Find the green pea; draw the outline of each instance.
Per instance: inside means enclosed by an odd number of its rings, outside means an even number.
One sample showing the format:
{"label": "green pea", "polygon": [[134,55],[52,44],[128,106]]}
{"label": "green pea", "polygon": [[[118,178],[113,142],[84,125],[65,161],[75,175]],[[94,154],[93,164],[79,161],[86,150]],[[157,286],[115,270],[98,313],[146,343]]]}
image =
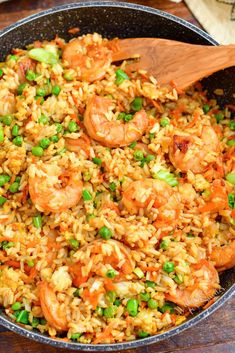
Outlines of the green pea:
{"label": "green pea", "polygon": [[1,118],[1,122],[5,125],[10,126],[13,120],[13,119],[12,115],[6,115],[2,117]]}
{"label": "green pea", "polygon": [[22,305],[20,302],[15,302],[11,307],[12,310],[15,311],[21,309]]}
{"label": "green pea", "polygon": [[219,124],[222,119],[223,121],[224,116],[221,112],[219,113],[218,113],[214,115],[217,122]]}
{"label": "green pea", "polygon": [[226,175],[226,180],[230,183],[234,185],[235,185],[235,172],[232,172]]}
{"label": "green pea", "polygon": [[37,328],[38,324],[39,326],[40,320],[38,318],[34,317],[33,318],[31,325],[33,328]]}
{"label": "green pea", "polygon": [[33,155],[38,157],[42,156],[44,152],[43,153],[43,148],[39,146],[34,146],[36,147],[33,147],[31,151]]}
{"label": "green pea", "polygon": [[116,277],[117,273],[118,272],[113,269],[109,269],[106,273],[106,277],[112,279]]}
{"label": "green pea", "polygon": [[3,206],[4,204],[7,200],[7,198],[2,196],[0,196],[0,206]]}
{"label": "green pea", "polygon": [[122,83],[126,80],[130,80],[129,79],[128,75],[123,71],[124,70],[118,69],[115,74],[116,74],[116,79],[115,81],[116,85],[120,85]]}
{"label": "green pea", "polygon": [[42,325],[46,325],[47,323],[47,321],[43,318],[40,319],[40,324]]}
{"label": "green pea", "polygon": [[17,146],[22,146],[23,141],[23,137],[21,136],[17,136],[11,141]]}
{"label": "green pea", "polygon": [[4,70],[0,69],[0,79],[3,75],[3,71]]}
{"label": "green pea", "polygon": [[97,306],[95,311],[98,316],[103,316],[104,314],[104,309],[98,306]]}
{"label": "green pea", "polygon": [[142,151],[140,150],[135,150],[133,155],[135,160],[138,161],[139,161],[143,160],[144,156]]}
{"label": "green pea", "polygon": [[5,184],[9,182],[11,178],[10,177],[10,176],[2,174],[1,176],[0,174],[0,187],[4,186]]}
{"label": "green pea", "polygon": [[233,209],[235,208],[235,195],[234,195],[231,193],[229,193],[228,196],[228,203],[230,208]]}
{"label": "green pea", "polygon": [[70,121],[68,125],[68,130],[71,132],[76,132],[78,129],[78,124],[74,121]]}
{"label": "green pea", "polygon": [[9,188],[9,190],[11,193],[15,193],[18,192],[20,185],[18,182],[15,182],[11,184]]}
{"label": "green pea", "polygon": [[137,97],[132,101],[131,105],[131,109],[135,111],[139,111],[142,109],[143,99],[141,97]]}
{"label": "green pea", "polygon": [[20,58],[16,55],[9,55],[8,59],[14,61],[16,61]]}
{"label": "green pea", "polygon": [[79,241],[76,239],[70,239],[69,242],[72,248],[74,249],[78,249],[79,247]]}
{"label": "green pea", "polygon": [[190,232],[189,233],[188,232],[186,236],[189,238],[194,238],[194,234]]}
{"label": "green pea", "polygon": [[119,299],[115,299],[114,304],[114,305],[118,307],[119,306],[121,305],[121,300]]}
{"label": "green pea", "polygon": [[124,120],[126,114],[123,112],[122,112],[118,114],[117,120]]}
{"label": "green pea", "polygon": [[61,90],[60,86],[56,85],[52,87],[52,94],[56,96],[58,96],[61,91]]}
{"label": "green pea", "polygon": [[168,273],[170,273],[174,271],[174,263],[167,261],[166,261],[163,266],[163,270]]}
{"label": "green pea", "polygon": [[63,128],[63,126],[59,123],[55,123],[57,132],[58,133],[62,132]]}
{"label": "green pea", "polygon": [[47,149],[49,146],[51,142],[50,139],[46,138],[42,138],[44,139],[41,139],[39,143],[40,147],[44,148],[42,149]]}
{"label": "green pea", "polygon": [[6,250],[11,248],[14,247],[15,243],[14,245],[14,242],[12,242],[4,241],[3,243],[2,241],[2,246],[3,250]]}
{"label": "green pea", "polygon": [[19,85],[17,89],[17,93],[18,95],[22,95],[22,94],[24,90],[27,86],[27,83],[23,83]]}
{"label": "green pea", "polygon": [[92,196],[88,190],[84,189],[82,192],[83,200],[86,201],[92,200]]}
{"label": "green pea", "polygon": [[55,136],[50,137],[50,141],[54,143],[57,143],[59,141],[59,137],[57,135],[53,135]]}
{"label": "green pea", "polygon": [[93,163],[94,163],[99,166],[101,166],[102,162],[103,161],[99,158],[95,157],[92,159]]}
{"label": "green pea", "polygon": [[15,137],[18,136],[19,132],[19,126],[18,125],[14,125],[12,128],[12,132],[11,132],[13,137],[14,135]]}
{"label": "green pea", "polygon": [[112,290],[108,290],[110,291],[107,291],[106,295],[106,299],[111,303],[113,303],[115,300],[117,296],[116,292]]}
{"label": "green pea", "polygon": [[210,106],[207,104],[206,104],[203,106],[203,110],[206,115],[210,110]]}
{"label": "green pea", "polygon": [[155,134],[154,133],[149,133],[149,136],[150,142],[153,138],[154,140]]}
{"label": "green pea", "polygon": [[39,123],[44,125],[48,124],[49,120],[49,119],[46,115],[42,114],[38,120]]}
{"label": "green pea", "polygon": [[162,127],[165,127],[170,124],[170,120],[168,118],[164,117],[162,119],[161,117],[160,124]]}
{"label": "green pea", "polygon": [[33,224],[35,228],[40,229],[42,226],[42,219],[41,215],[37,215],[33,217]]}
{"label": "green pea", "polygon": [[148,303],[147,303],[149,308],[152,309],[157,309],[158,305],[157,301],[153,299],[149,299]]}
{"label": "green pea", "polygon": [[16,321],[17,322],[24,324],[28,324],[29,322],[29,312],[25,310],[21,310],[19,314]]}
{"label": "green pea", "polygon": [[155,156],[150,154],[146,156],[146,162],[148,163],[155,159]]}
{"label": "green pea", "polygon": [[105,226],[101,227],[103,228],[100,228],[99,232],[99,236],[100,234],[102,238],[106,240],[109,240],[112,236],[113,235],[111,230]]}
{"label": "green pea", "polygon": [[105,307],[103,314],[106,318],[113,318],[115,315],[115,308],[116,307],[110,306],[106,308]]}
{"label": "green pea", "polygon": [[45,88],[39,87],[36,89],[36,95],[40,97],[44,97],[46,95],[46,91]]}
{"label": "green pea", "polygon": [[151,297],[149,293],[145,292],[141,292],[143,293],[140,293],[140,300],[146,302],[148,302],[149,301]]}
{"label": "green pea", "polygon": [[235,130],[235,120],[234,120],[229,123],[229,127],[231,130]]}
{"label": "green pea", "polygon": [[64,79],[68,81],[72,81],[74,78],[74,73],[72,71],[68,70],[67,70],[65,71],[64,72]]}
{"label": "green pea", "polygon": [[150,334],[146,332],[141,330],[142,331],[138,331],[137,336],[140,338],[145,338],[149,336]]}
{"label": "green pea", "polygon": [[29,70],[27,71],[25,76],[28,81],[34,81],[36,78],[36,73],[34,72],[35,71]]}
{"label": "green pea", "polygon": [[132,120],[133,119],[133,115],[131,114],[125,114],[124,119],[122,119],[126,122],[128,122]]}
{"label": "green pea", "polygon": [[127,307],[126,305],[127,311],[128,312],[130,316],[134,317],[137,316],[138,312],[138,307],[139,305],[138,300],[132,298],[127,301]]}
{"label": "green pea", "polygon": [[162,240],[160,244],[160,248],[164,250],[166,250],[168,248],[170,241],[166,239],[164,240]]}

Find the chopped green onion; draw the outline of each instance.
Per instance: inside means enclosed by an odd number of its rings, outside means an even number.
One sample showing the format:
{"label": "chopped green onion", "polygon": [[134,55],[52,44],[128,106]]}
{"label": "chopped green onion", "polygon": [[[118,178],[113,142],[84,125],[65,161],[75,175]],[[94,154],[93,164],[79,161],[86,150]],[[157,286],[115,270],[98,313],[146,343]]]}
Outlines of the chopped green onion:
{"label": "chopped green onion", "polygon": [[89,181],[91,179],[91,175],[89,171],[85,171],[83,174],[83,177],[84,181]]}
{"label": "chopped green onion", "polygon": [[224,118],[224,115],[221,113],[218,113],[214,115],[217,122],[219,125],[220,121]]}
{"label": "chopped green onion", "polygon": [[39,123],[44,125],[48,124],[49,120],[49,119],[46,115],[42,114],[38,120]]}
{"label": "chopped green onion", "polygon": [[137,336],[140,338],[145,338],[149,336],[150,334],[148,332],[140,330],[139,332],[138,330]]}
{"label": "chopped green onion", "polygon": [[103,239],[108,240],[113,236],[111,235],[113,235],[111,230],[105,226],[104,225],[101,229],[100,227],[99,234]]}
{"label": "chopped green onion", "polygon": [[95,157],[92,159],[93,163],[94,163],[99,166],[102,164],[102,160],[99,158]]}
{"label": "chopped green onion", "polygon": [[125,80],[129,80],[129,77],[128,76],[123,70],[119,69],[116,72],[116,77],[115,84],[118,85],[119,85],[125,81]]}
{"label": "chopped green onion", "polygon": [[0,123],[0,143],[3,143],[4,141],[4,131],[2,126]]}
{"label": "chopped green onion", "polygon": [[174,175],[166,170],[159,170],[158,172],[153,174],[153,177],[157,179],[165,181],[168,184],[173,187],[178,185],[178,181]]}
{"label": "chopped green onion", "polygon": [[163,270],[168,273],[170,273],[174,271],[174,263],[166,261],[163,266]]}
{"label": "chopped green onion", "polygon": [[175,310],[174,309],[174,305],[170,303],[166,302],[160,309],[159,307],[159,311],[163,313],[168,312],[171,314],[173,314]]}
{"label": "chopped green onion", "polygon": [[164,117],[162,119],[161,117],[160,124],[162,127],[165,127],[170,124],[170,120],[168,118]]}
{"label": "chopped green onion", "polygon": [[112,279],[116,277],[117,273],[118,272],[113,269],[109,269],[106,273],[106,277]]}
{"label": "chopped green onion", "polygon": [[97,306],[95,311],[98,316],[103,316],[104,314],[104,309],[98,306]]}
{"label": "chopped green onion", "polygon": [[107,291],[106,295],[105,295],[107,300],[111,303],[113,303],[115,300],[117,296],[116,292],[112,290],[108,290],[110,291]]}
{"label": "chopped green onion", "polygon": [[137,316],[138,312],[138,307],[139,305],[138,300],[132,298],[127,301],[127,307],[126,305],[127,311],[128,312],[130,316],[134,317]]}
{"label": "chopped green onion", "polygon": [[143,271],[139,268],[138,267],[133,270],[133,271],[138,278],[140,279],[144,277],[144,275]]}
{"label": "chopped green onion", "polygon": [[44,88],[40,87],[39,86],[36,90],[36,95],[40,97],[44,97],[46,94],[46,90]]}
{"label": "chopped green onion", "polygon": [[124,120],[126,114],[123,112],[122,112],[118,114],[117,120]]}
{"label": "chopped green onion", "polygon": [[229,123],[229,127],[231,130],[235,130],[235,120],[234,120]]}
{"label": "chopped green onion", "polygon": [[0,79],[3,75],[3,71],[4,70],[0,69]]}
{"label": "chopped green onion", "polygon": [[27,71],[25,76],[28,81],[34,81],[36,77],[36,73],[34,71],[30,70]]}
{"label": "chopped green onion", "polygon": [[160,245],[160,249],[166,250],[168,248],[170,241],[167,239],[165,239],[161,241]]}
{"label": "chopped green onion", "polygon": [[227,144],[229,147],[234,146],[235,146],[235,139],[231,139],[233,140],[229,140],[228,139]]}
{"label": "chopped green onion", "polygon": [[7,198],[2,196],[0,196],[0,206],[4,205],[4,204],[7,200]]}
{"label": "chopped green onion", "polygon": [[230,208],[233,209],[235,208],[235,195],[234,195],[231,193],[229,193],[228,196],[228,203]]}
{"label": "chopped green onion", "polygon": [[28,259],[27,264],[29,267],[34,267],[35,264],[33,260],[29,260]]}
{"label": "chopped green onion", "polygon": [[72,81],[74,78],[74,72],[70,70],[66,70],[64,73],[64,79],[68,81]]}
{"label": "chopped green onion", "polygon": [[135,140],[134,142],[133,142],[128,146],[132,149],[134,149],[136,147],[137,143]]}
{"label": "chopped green onion", "polygon": [[119,299],[115,299],[114,303],[112,303],[116,306],[120,306],[121,304],[121,300]]}
{"label": "chopped green onion", "polygon": [[141,293],[140,294],[140,300],[146,302],[148,302],[151,297],[150,294],[151,293],[143,292]]}
{"label": "chopped green onion", "polygon": [[37,215],[33,217],[33,223],[34,227],[38,229],[42,227],[42,219],[41,215]]}
{"label": "chopped green onion", "polygon": [[73,296],[76,297],[80,297],[80,289],[78,288],[73,292]]}
{"label": "chopped green onion", "polygon": [[82,192],[83,200],[86,201],[92,200],[92,196],[88,190],[86,189],[85,188]]}
{"label": "chopped green onion", "polygon": [[18,95],[22,95],[24,89],[26,88],[27,84],[28,83],[23,83],[19,85],[17,89],[17,93]]}
{"label": "chopped green onion", "polygon": [[146,156],[146,163],[148,163],[155,159],[155,156],[151,154],[150,154]]}
{"label": "chopped green onion", "polygon": [[53,53],[46,50],[42,48],[33,48],[28,52],[28,56],[32,59],[36,60],[37,61],[52,65],[56,64],[58,61],[57,56]]}
{"label": "chopped green onion", "polygon": [[149,133],[149,136],[150,142],[153,138],[154,140],[155,134],[154,133]]}
{"label": "chopped green onion", "polygon": [[37,328],[38,324],[39,326],[40,320],[38,318],[34,317],[33,316],[32,324],[31,324],[33,328]]}
{"label": "chopped green onion", "polygon": [[147,303],[149,308],[152,309],[157,309],[158,305],[158,302],[157,301],[153,299],[149,299],[149,301]]}
{"label": "chopped green onion", "polygon": [[187,237],[190,238],[194,238],[194,237],[193,233],[189,232],[188,234],[187,232]]}
{"label": "chopped green onion", "polygon": [[183,275],[179,274],[176,274],[173,278],[174,281],[178,284],[182,284],[184,279],[183,280]]}
{"label": "chopped green onion", "polygon": [[131,109],[135,111],[140,111],[142,109],[143,99],[139,97],[137,97],[132,101],[131,105]]}
{"label": "chopped green onion", "polygon": [[109,187],[112,192],[115,192],[116,190],[116,184],[113,182],[109,184]]}
{"label": "chopped green onion", "polygon": [[11,60],[16,61],[20,58],[16,55],[9,55],[8,59]]}
{"label": "chopped green onion", "polygon": [[20,311],[20,312],[17,318],[16,322],[19,322],[23,324],[28,324],[29,322],[29,312],[25,310],[24,310]]}
{"label": "chopped green onion", "polygon": [[11,308],[13,311],[20,310],[22,306],[23,305],[19,302],[14,302],[16,303],[12,304]]}
{"label": "chopped green onion", "polygon": [[115,315],[115,308],[116,307],[110,306],[106,308],[105,307],[103,314],[106,318],[113,318]]}
{"label": "chopped green onion", "polygon": [[146,280],[145,284],[146,284],[147,287],[154,288],[156,287],[156,283],[152,281]]}
{"label": "chopped green onion", "polygon": [[15,193],[18,192],[20,184],[17,182],[15,182],[11,184],[9,188],[9,190],[11,193]]}
{"label": "chopped green onion", "polygon": [[226,180],[232,184],[235,185],[235,172],[232,172],[226,175]]}

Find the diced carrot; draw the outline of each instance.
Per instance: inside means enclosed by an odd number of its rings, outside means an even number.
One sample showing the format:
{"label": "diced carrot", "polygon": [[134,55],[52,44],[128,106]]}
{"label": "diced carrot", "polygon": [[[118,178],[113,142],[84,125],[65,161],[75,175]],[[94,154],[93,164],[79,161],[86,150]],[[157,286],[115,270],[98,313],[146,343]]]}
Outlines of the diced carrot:
{"label": "diced carrot", "polygon": [[102,333],[98,334],[96,338],[93,343],[95,344],[100,343],[107,339],[110,339],[108,340],[113,341],[113,337],[111,333],[111,332],[113,328],[113,322],[111,322],[104,330]]}
{"label": "diced carrot", "polygon": [[170,80],[170,84],[172,88],[175,88],[178,94],[183,94],[184,92],[184,90],[178,87],[177,87],[176,83],[172,80],[171,82]]}
{"label": "diced carrot", "polygon": [[200,115],[198,111],[195,111],[193,114],[193,118],[191,122],[187,125],[186,126],[185,128],[191,128],[195,125],[198,120]]}
{"label": "diced carrot", "polygon": [[235,219],[235,209],[233,209],[231,213],[231,217]]}
{"label": "diced carrot", "polygon": [[115,290],[115,287],[112,280],[108,278],[106,280],[105,278],[104,285],[105,289],[108,290]]}
{"label": "diced carrot", "polygon": [[79,32],[80,30],[80,28],[79,27],[75,27],[68,30],[69,35],[70,34],[75,34]]}
{"label": "diced carrot", "polygon": [[97,306],[99,299],[100,294],[104,293],[105,292],[104,288],[100,288],[99,290],[94,290],[96,291],[91,292],[87,289],[84,290],[82,295],[85,300],[87,300],[92,306],[94,310]]}
{"label": "diced carrot", "polygon": [[10,261],[6,261],[5,264],[6,265],[11,266],[9,267],[20,268],[20,262],[18,261],[12,260],[8,260]]}

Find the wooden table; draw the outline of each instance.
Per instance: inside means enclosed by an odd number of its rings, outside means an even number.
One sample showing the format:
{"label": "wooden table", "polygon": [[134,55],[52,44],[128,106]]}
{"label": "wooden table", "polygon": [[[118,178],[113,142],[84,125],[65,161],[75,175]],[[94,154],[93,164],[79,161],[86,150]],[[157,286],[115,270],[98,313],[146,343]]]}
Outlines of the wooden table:
{"label": "wooden table", "polygon": [[[205,320],[194,327],[172,338],[154,345],[137,350],[138,353],[224,353],[235,353],[235,340],[234,336],[235,330],[235,298],[231,298],[222,308]],[[57,5],[63,4],[69,1],[63,0],[12,0],[7,3],[0,4],[0,29],[22,18],[47,8]],[[47,346],[28,340],[12,332],[9,332],[0,326],[0,353],[44,353],[68,353],[68,351]],[[129,1],[149,6],[166,11],[183,18],[194,24],[199,25],[190,12],[184,3],[175,4],[167,0],[144,0],[140,1],[136,0],[134,1]]]}

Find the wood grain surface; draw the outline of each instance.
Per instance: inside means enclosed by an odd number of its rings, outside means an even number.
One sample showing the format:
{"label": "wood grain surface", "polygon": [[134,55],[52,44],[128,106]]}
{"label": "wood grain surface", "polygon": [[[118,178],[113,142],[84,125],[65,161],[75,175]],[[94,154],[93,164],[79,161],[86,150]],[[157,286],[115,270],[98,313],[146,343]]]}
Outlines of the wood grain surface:
{"label": "wood grain surface", "polygon": [[[235,330],[235,297],[227,302],[223,307],[218,310],[208,318],[204,320],[192,328],[185,331],[180,334],[169,339],[153,345],[136,350],[136,353],[230,353],[235,353],[235,340],[234,336]],[[8,2],[0,4],[0,29],[22,18],[51,7],[75,1],[57,0],[12,0]],[[69,353],[69,350],[58,349],[29,340],[7,330],[0,326],[0,353]],[[146,0],[136,1],[129,0],[129,1],[163,10],[170,13],[185,19],[195,25],[199,25],[184,3],[182,2],[178,4],[165,0]]]}

